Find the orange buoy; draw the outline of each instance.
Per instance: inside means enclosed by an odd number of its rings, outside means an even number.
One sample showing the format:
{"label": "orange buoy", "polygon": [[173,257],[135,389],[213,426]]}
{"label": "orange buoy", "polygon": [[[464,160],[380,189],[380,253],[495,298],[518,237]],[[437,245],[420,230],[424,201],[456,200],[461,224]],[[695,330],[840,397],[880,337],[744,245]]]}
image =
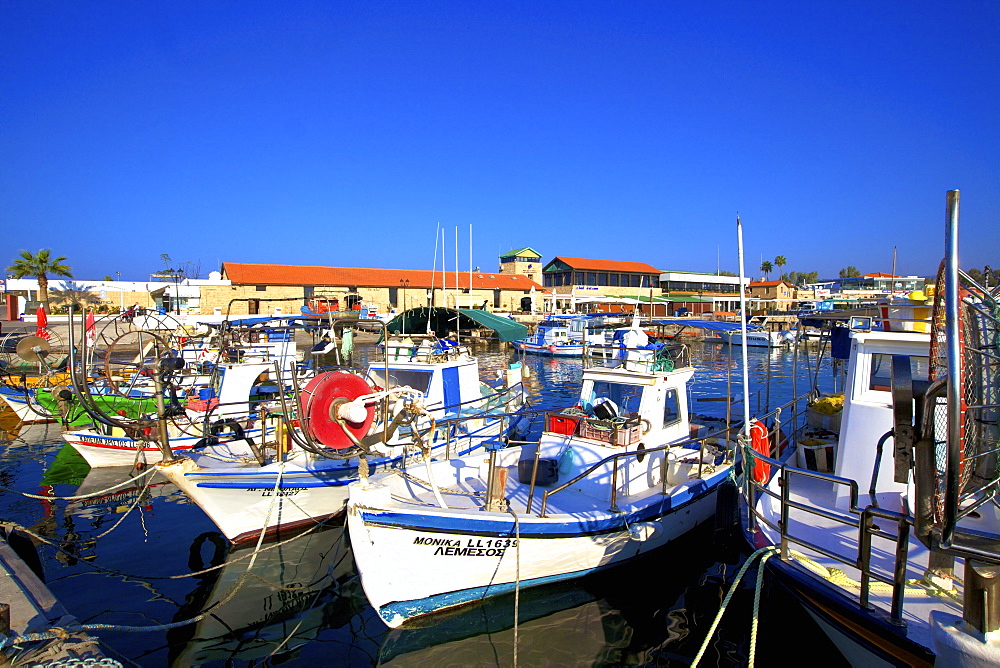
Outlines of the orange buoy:
{"label": "orange buoy", "polygon": [[[755,421],[751,427],[751,444],[754,451],[765,457],[770,457],[770,446],[767,429],[761,421]],[[754,461],[752,475],[755,482],[759,484],[765,484],[770,476],[770,464],[760,459],[755,458]]]}

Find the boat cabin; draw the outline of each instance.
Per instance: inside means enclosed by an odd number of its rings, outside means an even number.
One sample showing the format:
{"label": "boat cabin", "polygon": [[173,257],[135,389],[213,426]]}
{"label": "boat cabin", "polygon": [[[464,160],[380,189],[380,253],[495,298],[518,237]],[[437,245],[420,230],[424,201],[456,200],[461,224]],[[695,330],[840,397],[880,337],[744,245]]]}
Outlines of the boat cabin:
{"label": "boat cabin", "polygon": [[[915,382],[927,381],[929,372],[930,335],[921,333],[872,331],[852,333],[843,413],[841,420],[834,470],[835,476],[856,480],[862,493],[869,489],[875,465],[877,443],[881,437],[893,429],[893,409],[891,367],[893,355],[909,356],[911,377]],[[895,496],[905,493],[907,484],[894,481],[894,441],[890,435],[883,445],[878,471],[876,490],[880,493],[891,493]],[[848,487],[838,484],[837,507],[848,508],[850,503]]]}

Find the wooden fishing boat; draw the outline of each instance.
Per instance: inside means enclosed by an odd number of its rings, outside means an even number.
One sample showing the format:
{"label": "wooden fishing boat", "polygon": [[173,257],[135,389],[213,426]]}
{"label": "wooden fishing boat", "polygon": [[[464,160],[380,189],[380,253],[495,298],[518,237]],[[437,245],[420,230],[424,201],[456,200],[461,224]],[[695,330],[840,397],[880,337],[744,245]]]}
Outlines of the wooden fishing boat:
{"label": "wooden fishing boat", "polygon": [[684,346],[649,345],[624,351],[614,360],[591,360],[584,372],[578,410],[552,415],[538,444],[492,449],[488,457],[481,453],[439,460],[425,459],[423,470],[380,472],[350,486],[347,512],[351,543],[367,597],[385,623],[395,628],[410,619],[529,586],[571,578],[624,562],[666,544],[714,515],[716,491],[729,474],[731,460],[723,447],[690,438],[686,387],[693,374]]}

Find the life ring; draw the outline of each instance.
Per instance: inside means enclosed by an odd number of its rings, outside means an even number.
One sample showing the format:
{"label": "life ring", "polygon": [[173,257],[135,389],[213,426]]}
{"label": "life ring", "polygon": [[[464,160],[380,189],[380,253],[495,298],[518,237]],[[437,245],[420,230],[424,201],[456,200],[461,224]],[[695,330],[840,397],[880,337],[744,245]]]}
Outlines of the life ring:
{"label": "life ring", "polygon": [[[761,421],[757,421],[752,424],[750,432],[752,449],[757,453],[765,457],[770,457],[770,446],[767,429]],[[759,484],[765,484],[770,475],[770,464],[760,459],[754,458],[752,474],[754,481]]]}

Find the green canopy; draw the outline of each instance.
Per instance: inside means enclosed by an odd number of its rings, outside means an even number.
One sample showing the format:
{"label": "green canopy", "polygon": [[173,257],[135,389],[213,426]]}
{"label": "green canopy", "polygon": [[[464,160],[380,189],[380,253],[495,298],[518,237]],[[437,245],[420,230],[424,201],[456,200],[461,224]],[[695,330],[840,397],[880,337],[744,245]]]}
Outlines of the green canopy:
{"label": "green canopy", "polygon": [[449,331],[477,329],[483,328],[492,330],[502,342],[509,342],[526,338],[528,332],[526,326],[508,318],[478,309],[459,309],[435,307],[434,308],[420,307],[403,312],[388,322],[386,326],[389,333],[424,333],[430,331],[442,336]]}

